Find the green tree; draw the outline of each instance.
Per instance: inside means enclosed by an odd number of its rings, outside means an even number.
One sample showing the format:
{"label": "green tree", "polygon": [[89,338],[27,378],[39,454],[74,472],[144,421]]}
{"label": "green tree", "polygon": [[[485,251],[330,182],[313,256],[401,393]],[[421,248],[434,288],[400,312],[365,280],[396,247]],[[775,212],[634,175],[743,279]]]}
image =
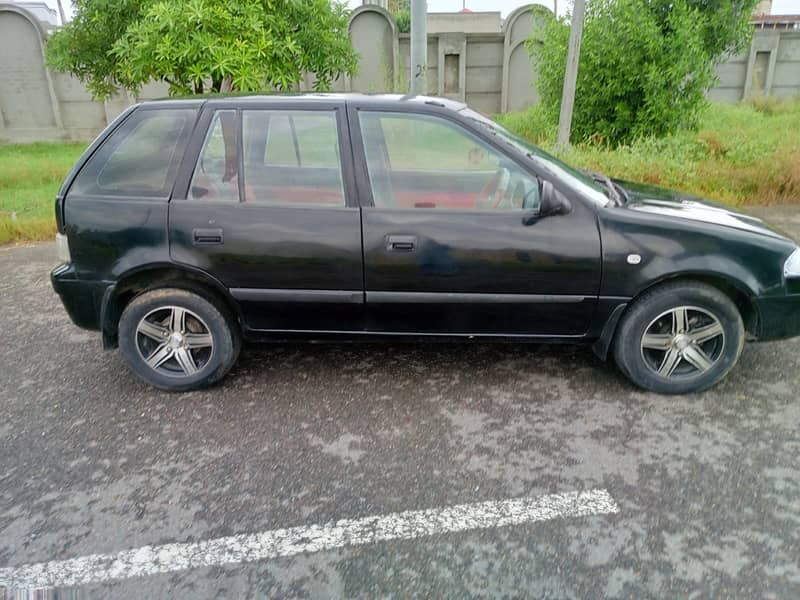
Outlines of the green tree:
{"label": "green tree", "polygon": [[411,27],[411,16],[410,11],[401,11],[394,14],[394,16],[398,29],[402,33],[410,33]]}
{"label": "green tree", "polygon": [[74,14],[72,20],[49,37],[46,49],[46,56],[49,65],[59,71],[72,73],[85,84],[90,92],[97,98],[106,98],[119,88],[120,82],[117,76],[118,60],[111,51],[116,41],[124,35],[129,25],[141,19],[146,6],[153,3],[146,0],[77,0],[74,4]]}
{"label": "green tree", "polygon": [[[593,0],[588,3],[581,49],[572,132],[574,139],[600,141],[614,145],[629,142],[639,137],[668,135],[683,127],[695,127],[700,112],[706,103],[705,94],[715,80],[714,64],[727,52],[739,50],[746,44],[751,28],[749,19],[755,0]],[[539,71],[537,85],[543,107],[550,121],[556,121],[559,113],[566,62],[569,28],[567,19],[552,19],[546,24],[543,33],[528,41],[528,48]]]}
{"label": "green tree", "polygon": [[324,0],[78,0],[74,21],[53,35],[48,43],[47,54],[49,62],[54,68],[77,75],[98,98],[106,97],[120,87],[136,91],[151,80],[168,82],[172,95],[232,90],[243,91],[285,90],[300,82],[306,71],[315,74],[315,89],[326,89],[340,73],[353,74],[358,64],[348,36],[348,11],[343,4]]}

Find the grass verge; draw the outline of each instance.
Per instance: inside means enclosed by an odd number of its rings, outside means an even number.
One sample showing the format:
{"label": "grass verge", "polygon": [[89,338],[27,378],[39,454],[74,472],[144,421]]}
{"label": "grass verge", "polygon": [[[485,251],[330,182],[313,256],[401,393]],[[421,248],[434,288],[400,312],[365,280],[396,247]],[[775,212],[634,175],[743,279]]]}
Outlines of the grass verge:
{"label": "grass verge", "polygon": [[52,239],[55,232],[54,211],[54,199],[59,187],[69,170],[86,147],[86,143],[37,143],[21,145],[0,145],[0,244],[12,242]]}
{"label": "grass verge", "polygon": [[[800,108],[800,100],[779,101],[769,97],[738,105],[710,104],[697,131],[682,131],[672,136],[659,139],[647,138],[614,149],[601,145],[588,143],[578,144],[566,152],[555,152],[564,160],[576,166],[592,169],[617,178],[644,182],[682,190],[734,206],[749,204],[800,203]],[[553,153],[555,146],[555,127],[546,121],[536,106],[527,111],[500,116],[498,120],[508,128]]]}

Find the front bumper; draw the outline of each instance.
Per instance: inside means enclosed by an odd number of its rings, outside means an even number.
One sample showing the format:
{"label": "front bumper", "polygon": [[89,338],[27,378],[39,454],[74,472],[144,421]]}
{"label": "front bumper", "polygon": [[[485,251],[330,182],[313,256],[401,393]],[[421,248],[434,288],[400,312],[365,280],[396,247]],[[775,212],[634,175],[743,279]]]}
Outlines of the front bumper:
{"label": "front bumper", "polygon": [[99,330],[101,322],[101,312],[105,293],[110,284],[106,282],[85,281],[78,278],[73,266],[69,264],[61,264],[51,272],[51,282],[54,289],[59,296],[72,321],[79,327],[92,330]]}
{"label": "front bumper", "polygon": [[759,324],[757,338],[762,341],[776,340],[800,336],[800,294],[786,294],[788,295],[765,298],[758,298],[757,302],[759,314]]}

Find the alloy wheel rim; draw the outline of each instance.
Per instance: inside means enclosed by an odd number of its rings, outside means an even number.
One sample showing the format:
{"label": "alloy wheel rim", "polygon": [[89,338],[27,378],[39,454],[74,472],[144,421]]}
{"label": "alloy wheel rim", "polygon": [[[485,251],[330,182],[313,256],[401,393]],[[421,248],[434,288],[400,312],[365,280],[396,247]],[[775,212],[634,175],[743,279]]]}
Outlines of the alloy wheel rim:
{"label": "alloy wheel rim", "polygon": [[151,311],[140,320],[136,330],[136,344],[138,352],[146,365],[159,374],[171,377],[190,377],[196,375],[209,363],[214,351],[214,341],[208,325],[195,313],[185,308],[177,306],[164,306]]}
{"label": "alloy wheel rim", "polygon": [[708,372],[719,362],[725,347],[725,333],[719,318],[707,310],[694,306],[679,306],[666,311],[651,321],[642,337],[640,344],[642,357],[648,368],[661,378],[672,380],[693,378]]}

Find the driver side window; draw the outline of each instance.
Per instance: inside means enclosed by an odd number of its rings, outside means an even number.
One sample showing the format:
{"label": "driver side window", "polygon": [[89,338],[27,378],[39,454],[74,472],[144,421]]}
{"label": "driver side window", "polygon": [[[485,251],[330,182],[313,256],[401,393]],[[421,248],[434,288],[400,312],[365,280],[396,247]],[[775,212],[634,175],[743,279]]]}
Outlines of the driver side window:
{"label": "driver side window", "polygon": [[405,209],[509,210],[537,211],[539,206],[540,185],[538,180],[509,159],[461,127],[444,119],[418,114],[361,111],[359,119],[375,207]]}

